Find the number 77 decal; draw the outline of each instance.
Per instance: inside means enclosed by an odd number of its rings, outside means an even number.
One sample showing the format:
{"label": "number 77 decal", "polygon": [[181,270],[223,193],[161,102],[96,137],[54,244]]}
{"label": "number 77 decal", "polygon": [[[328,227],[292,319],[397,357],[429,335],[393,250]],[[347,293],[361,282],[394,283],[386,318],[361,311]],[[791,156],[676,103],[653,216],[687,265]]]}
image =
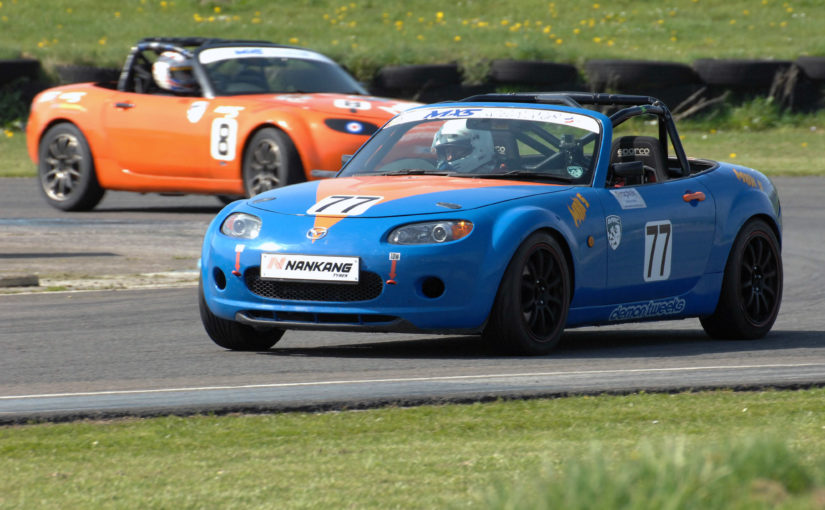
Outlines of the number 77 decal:
{"label": "number 77 decal", "polygon": [[669,278],[671,270],[672,226],[670,220],[649,222],[645,224],[645,248],[644,279],[646,282],[666,280]]}
{"label": "number 77 decal", "polygon": [[311,215],[326,215],[339,216],[357,215],[361,214],[384,197],[378,196],[363,196],[341,195],[332,195],[321,200],[307,210],[306,214]]}

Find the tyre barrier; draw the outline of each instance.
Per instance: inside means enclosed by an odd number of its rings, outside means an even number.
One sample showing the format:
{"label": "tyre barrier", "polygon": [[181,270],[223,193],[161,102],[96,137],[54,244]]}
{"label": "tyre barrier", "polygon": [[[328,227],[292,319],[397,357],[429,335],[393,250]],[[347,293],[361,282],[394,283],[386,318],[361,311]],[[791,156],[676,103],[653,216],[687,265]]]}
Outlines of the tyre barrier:
{"label": "tyre barrier", "polygon": [[0,60],[0,87],[10,85],[18,80],[23,79],[33,82],[39,81],[42,73],[41,63],[35,59],[19,58],[21,59]]}
{"label": "tyre barrier", "polygon": [[427,86],[440,86],[462,83],[462,76],[457,64],[451,64],[415,65],[389,66],[381,68],[375,77],[374,84],[381,88],[392,90],[418,89]]}
{"label": "tyre barrier", "polygon": [[117,81],[120,73],[120,68],[106,68],[90,66],[72,65],[59,65],[54,68],[58,76],[60,84],[66,84],[88,82],[98,82]]}
{"label": "tyre barrier", "polygon": [[578,69],[573,65],[561,63],[542,61],[527,61],[504,59],[492,60],[487,78],[489,82],[495,85],[507,84],[527,86],[550,87],[554,90],[567,90],[580,87],[580,79]]}
{"label": "tyre barrier", "polygon": [[815,82],[825,83],[825,57],[799,57],[795,62],[802,70],[806,76],[806,77]]}
{"label": "tyre barrier", "polygon": [[[464,84],[461,68],[455,63],[386,66],[377,72],[369,87],[373,94],[415,100],[427,103],[458,99],[482,93],[498,91],[537,91],[586,90],[648,95],[661,99],[673,110],[683,103],[705,100],[732,93],[731,102],[765,94],[777,98],[782,106],[797,111],[810,111],[823,107],[823,90],[825,86],[825,56],[804,56],[791,61],[744,59],[698,59],[691,65],[671,62],[611,59],[595,59],[585,62],[582,71],[570,64],[549,61],[501,59],[492,60],[483,84]],[[50,85],[46,82],[39,60],[21,58],[0,61],[0,89],[10,86],[26,100]],[[54,68],[59,84],[118,80],[120,69],[114,68],[74,65],[59,65]]]}
{"label": "tyre barrier", "polygon": [[[661,99],[672,109],[688,109],[692,105],[724,96],[734,103],[758,95],[775,97],[782,106],[797,111],[812,111],[822,106],[822,85],[825,80],[825,57],[800,57],[796,62],[748,59],[698,59],[691,65],[673,62],[612,59],[595,59],[585,62],[582,74],[574,65],[549,61],[500,59],[491,61],[484,83],[476,86],[473,92],[498,91],[502,92],[533,91],[587,90],[647,95]],[[466,84],[462,85],[460,69],[454,64],[394,66],[381,68],[372,84],[375,94],[429,102],[457,99],[471,95]]]}
{"label": "tyre barrier", "polygon": [[585,71],[589,85],[595,90],[617,89],[629,93],[642,93],[646,89],[653,89],[660,90],[672,87],[692,85],[701,85],[702,81],[694,69],[685,64],[666,62],[635,60],[590,60],[585,63]]}
{"label": "tyre barrier", "polygon": [[738,91],[765,94],[769,92],[778,73],[787,72],[794,63],[789,61],[753,60],[713,59],[699,59],[694,62],[694,68],[704,83],[710,86],[729,88]]}

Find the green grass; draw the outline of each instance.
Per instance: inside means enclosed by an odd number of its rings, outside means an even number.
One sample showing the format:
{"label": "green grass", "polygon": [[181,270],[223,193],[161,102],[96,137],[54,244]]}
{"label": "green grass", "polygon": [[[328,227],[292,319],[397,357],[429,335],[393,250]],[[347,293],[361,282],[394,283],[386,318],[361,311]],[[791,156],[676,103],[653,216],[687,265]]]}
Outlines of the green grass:
{"label": "green grass", "polygon": [[[7,426],[0,429],[0,507],[5,508],[551,508],[665,508],[667,502],[694,502],[670,508],[755,508],[747,503],[763,489],[793,508],[806,508],[825,488],[825,388],[801,391],[727,392],[586,397],[310,414],[176,418]],[[557,506],[561,496],[568,505]]]}
{"label": "green grass", "polygon": [[[678,125],[687,156],[726,161],[757,169],[770,176],[825,175],[825,111],[816,115],[798,116],[774,122],[769,127],[759,126],[737,126],[718,119],[682,122]],[[25,134],[19,131],[7,130],[7,136],[0,130],[0,177],[35,177],[36,168],[29,158],[25,146]]]}
{"label": "green grass", "polygon": [[364,80],[378,68],[388,64],[459,62],[472,77],[481,77],[490,58],[539,59],[578,63],[590,58],[638,58],[688,62],[703,57],[794,59],[801,55],[825,54],[825,40],[820,35],[825,16],[820,0],[743,0],[724,2],[705,0],[672,0],[664,4],[657,0],[566,1],[524,0],[518,2],[418,0],[397,3],[368,0],[295,0],[276,2],[257,0],[139,0],[114,4],[93,0],[5,0],[0,8],[0,56],[30,55],[51,65],[59,63],[83,63],[119,67],[130,46],[141,37],[156,35],[242,37],[305,46],[327,53],[347,66]]}
{"label": "green grass", "polygon": [[[299,45],[322,51],[347,66],[360,79],[369,81],[380,67],[395,64],[457,62],[464,68],[466,81],[482,81],[492,58],[542,59],[580,64],[591,58],[635,58],[688,62],[700,57],[793,59],[802,55],[825,55],[825,40],[820,36],[825,16],[819,0],[774,0],[715,2],[707,0],[638,1],[584,2],[529,0],[509,4],[488,0],[452,3],[435,0],[419,0],[397,4],[364,0],[345,2],[326,0],[267,2],[256,0],[140,0],[119,5],[92,0],[6,0],[0,3],[0,58],[26,56],[40,59],[50,74],[59,63],[120,67],[129,49],[139,38],[154,35],[241,37]],[[822,152],[825,115],[787,115],[762,99],[741,105],[714,110],[712,115],[679,123],[690,156],[733,161],[775,175],[824,175],[825,158]],[[25,152],[20,122],[25,117],[3,107],[0,143],[0,176],[34,176],[34,170]],[[14,98],[0,95],[0,103]]]}

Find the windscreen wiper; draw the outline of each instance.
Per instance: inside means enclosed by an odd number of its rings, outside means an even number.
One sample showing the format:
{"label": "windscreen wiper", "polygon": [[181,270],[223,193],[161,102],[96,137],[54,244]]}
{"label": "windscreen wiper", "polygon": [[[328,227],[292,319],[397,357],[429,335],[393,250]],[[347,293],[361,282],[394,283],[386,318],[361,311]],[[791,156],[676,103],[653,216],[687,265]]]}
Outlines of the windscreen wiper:
{"label": "windscreen wiper", "polygon": [[543,172],[539,172],[524,170],[514,170],[509,172],[488,174],[474,174],[473,177],[482,178],[500,179],[517,178],[530,178],[554,180],[565,182],[573,182],[576,178],[560,175],[550,174]]}
{"label": "windscreen wiper", "polygon": [[381,172],[373,175],[382,175],[386,176],[397,175],[438,175],[445,176],[452,175],[455,173],[442,170],[409,169],[402,169],[386,172]]}

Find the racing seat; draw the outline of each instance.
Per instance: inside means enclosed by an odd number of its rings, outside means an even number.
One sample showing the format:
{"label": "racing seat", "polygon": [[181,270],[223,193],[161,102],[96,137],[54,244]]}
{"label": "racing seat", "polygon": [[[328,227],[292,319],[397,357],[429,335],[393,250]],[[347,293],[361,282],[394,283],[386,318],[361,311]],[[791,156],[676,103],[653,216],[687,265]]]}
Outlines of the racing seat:
{"label": "racing seat", "polygon": [[614,186],[642,184],[666,180],[666,164],[661,145],[658,138],[646,136],[624,136],[614,140],[611,151],[611,163],[623,163],[635,161],[641,161],[646,169],[644,175],[637,178],[618,179],[611,175],[610,180]]}
{"label": "racing seat", "polygon": [[497,170],[512,170],[520,168],[518,147],[514,135],[508,131],[495,130],[491,131],[493,137],[494,151],[496,155],[496,160],[499,167]]}

